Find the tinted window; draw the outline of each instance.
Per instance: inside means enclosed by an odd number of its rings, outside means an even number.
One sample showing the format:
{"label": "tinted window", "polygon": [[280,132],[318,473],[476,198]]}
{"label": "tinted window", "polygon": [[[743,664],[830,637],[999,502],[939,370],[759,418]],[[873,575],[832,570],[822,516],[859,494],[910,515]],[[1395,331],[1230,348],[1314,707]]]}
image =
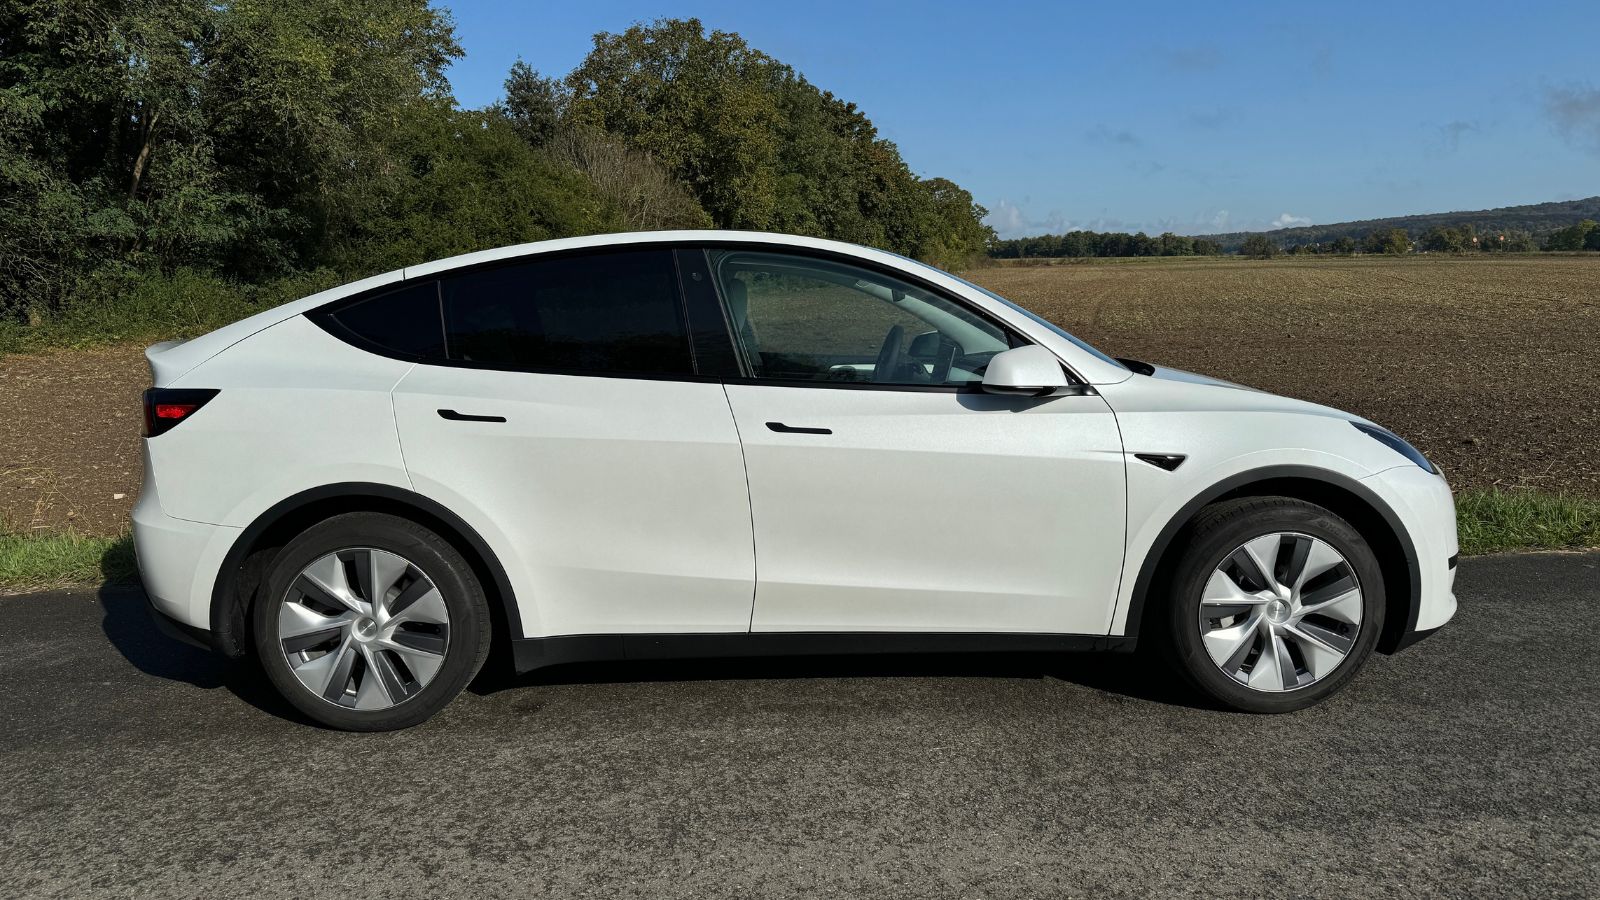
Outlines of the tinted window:
{"label": "tinted window", "polygon": [[760,378],[802,381],[868,382],[897,385],[962,385],[980,382],[991,356],[1014,345],[1006,330],[950,299],[897,278],[849,264],[816,258],[764,252],[712,251],[711,256],[717,285],[726,301],[737,342],[753,375]]}
{"label": "tinted window", "polygon": [[409,356],[439,359],[445,357],[437,283],[430,281],[405,287],[375,296],[339,310],[331,316],[341,325],[359,337],[387,350]]}
{"label": "tinted window", "polygon": [[670,250],[654,249],[539,260],[447,276],[441,282],[448,357],[453,360],[523,369],[605,373],[680,374],[693,372],[692,360]]}

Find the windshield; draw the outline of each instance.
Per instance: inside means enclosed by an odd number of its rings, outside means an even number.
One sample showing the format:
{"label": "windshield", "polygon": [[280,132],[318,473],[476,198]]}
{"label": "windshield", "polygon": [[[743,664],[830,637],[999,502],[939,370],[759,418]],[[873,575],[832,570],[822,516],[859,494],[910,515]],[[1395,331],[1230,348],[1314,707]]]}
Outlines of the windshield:
{"label": "windshield", "polygon": [[952,278],[961,283],[978,291],[1048,329],[1104,362],[1122,369],[1128,369],[1125,365],[1055,324],[1033,312],[982,286],[961,277],[916,260],[910,260],[921,266]]}

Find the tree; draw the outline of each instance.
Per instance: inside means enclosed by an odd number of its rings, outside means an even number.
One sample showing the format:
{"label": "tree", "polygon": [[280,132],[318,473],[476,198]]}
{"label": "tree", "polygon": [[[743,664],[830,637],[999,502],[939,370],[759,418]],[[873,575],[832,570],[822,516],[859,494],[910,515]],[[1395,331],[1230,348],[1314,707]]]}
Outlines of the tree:
{"label": "tree", "polygon": [[1396,228],[1375,230],[1368,235],[1365,241],[1364,248],[1368,253],[1391,254],[1403,254],[1410,251],[1410,239],[1404,229]]}
{"label": "tree", "polygon": [[1265,235],[1257,233],[1249,235],[1244,241],[1241,247],[1241,255],[1262,259],[1268,259],[1277,255],[1279,251],[1278,245]]}
{"label": "tree", "polygon": [[[1544,249],[1551,251],[1573,251],[1585,249],[1586,243],[1590,237],[1600,226],[1593,220],[1586,219],[1576,224],[1554,232],[1547,238]],[[1600,247],[1592,247],[1589,249],[1600,249]]]}
{"label": "tree", "polygon": [[1356,252],[1357,246],[1355,241],[1352,237],[1345,235],[1334,239],[1329,246],[1331,252],[1338,255],[1352,255]]}
{"label": "tree", "polygon": [[738,34],[716,31],[707,34],[698,20],[661,20],[649,25],[636,25],[621,34],[596,34],[592,51],[565,80],[572,93],[571,113],[577,122],[617,135],[629,146],[650,154],[688,185],[719,227],[767,229],[776,203],[778,139],[782,117],[774,87],[792,76],[782,65],[748,46]]}
{"label": "tree", "polygon": [[504,84],[506,96],[502,104],[504,114],[519,135],[535,148],[545,146],[555,138],[571,99],[571,91],[560,79],[543,76],[520,59],[514,63]]}
{"label": "tree", "polygon": [[1439,226],[1435,226],[1425,233],[1419,244],[1420,249],[1430,252],[1439,252],[1460,253],[1472,248],[1469,244],[1468,235],[1461,229]]}
{"label": "tree", "polygon": [[592,129],[571,128],[552,133],[545,146],[551,158],[582,175],[620,220],[619,229],[637,231],[682,228],[710,228],[711,219],[688,190],[647,154],[627,147],[617,138]]}

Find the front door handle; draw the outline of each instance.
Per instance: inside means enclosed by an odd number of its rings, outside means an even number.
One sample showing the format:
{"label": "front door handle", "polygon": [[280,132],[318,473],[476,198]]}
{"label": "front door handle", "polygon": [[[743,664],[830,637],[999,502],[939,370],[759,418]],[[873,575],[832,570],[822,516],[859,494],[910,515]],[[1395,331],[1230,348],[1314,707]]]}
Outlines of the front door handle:
{"label": "front door handle", "polygon": [[452,409],[438,409],[437,413],[442,418],[453,421],[487,422],[502,423],[507,421],[505,417],[492,415],[478,415],[462,413]]}
{"label": "front door handle", "polygon": [[767,422],[766,426],[772,431],[780,433],[807,434],[827,435],[832,434],[831,429],[825,428],[788,426],[780,422]]}

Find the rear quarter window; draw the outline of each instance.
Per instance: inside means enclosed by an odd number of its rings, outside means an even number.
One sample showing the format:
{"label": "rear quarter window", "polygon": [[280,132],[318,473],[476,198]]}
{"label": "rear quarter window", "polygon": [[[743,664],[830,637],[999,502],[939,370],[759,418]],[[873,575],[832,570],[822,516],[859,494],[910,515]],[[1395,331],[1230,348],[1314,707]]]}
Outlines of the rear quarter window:
{"label": "rear quarter window", "polygon": [[442,360],[446,357],[438,282],[429,281],[382,293],[337,310],[328,316],[336,325],[358,341],[401,356],[427,360]]}

